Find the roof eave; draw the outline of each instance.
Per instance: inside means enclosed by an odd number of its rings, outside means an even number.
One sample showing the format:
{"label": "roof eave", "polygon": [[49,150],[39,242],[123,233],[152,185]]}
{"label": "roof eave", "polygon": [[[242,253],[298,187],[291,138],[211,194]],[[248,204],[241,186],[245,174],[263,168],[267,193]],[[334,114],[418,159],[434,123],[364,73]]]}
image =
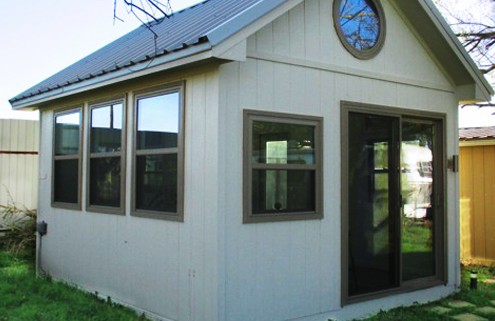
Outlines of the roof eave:
{"label": "roof eave", "polygon": [[470,93],[470,97],[464,97],[463,100],[484,100],[489,101],[494,94],[494,90],[466,51],[441,14],[431,0],[423,0],[409,1],[395,0],[394,3],[399,8],[418,34],[426,43],[437,60],[441,63],[445,71],[450,75],[456,86],[460,87],[474,84],[474,88]]}
{"label": "roof eave", "polygon": [[212,51],[212,47],[210,43],[206,42],[159,57],[156,57],[128,68],[124,68],[101,76],[55,89],[29,97],[14,101],[10,101],[12,107],[17,110],[30,109],[38,109],[39,105],[55,99],[63,98],[68,96],[114,84],[120,82],[167,70],[213,58]]}

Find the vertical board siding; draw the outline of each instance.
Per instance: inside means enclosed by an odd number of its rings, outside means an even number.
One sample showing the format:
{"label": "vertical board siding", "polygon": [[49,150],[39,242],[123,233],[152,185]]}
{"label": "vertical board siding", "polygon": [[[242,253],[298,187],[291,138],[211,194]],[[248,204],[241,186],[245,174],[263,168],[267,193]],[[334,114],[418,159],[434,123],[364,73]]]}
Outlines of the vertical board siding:
{"label": "vertical board siding", "polygon": [[[218,321],[218,225],[217,184],[219,169],[216,161],[218,157],[218,72],[212,68],[181,78],[153,80],[134,88],[124,90],[129,96],[126,107],[127,123],[127,162],[126,215],[112,215],[85,211],[84,203],[81,211],[51,207],[53,110],[42,111],[42,150],[40,204],[40,218],[48,223],[48,233],[43,239],[43,251],[41,255],[41,263],[44,270],[56,279],[66,280],[83,288],[159,316],[164,320],[198,321]],[[145,89],[177,81],[185,81],[185,160],[184,223],[130,216],[131,192],[131,172],[132,156],[133,90]],[[87,148],[83,148],[83,159],[87,158]],[[85,104],[86,117],[90,108]],[[87,180],[83,171],[83,186]],[[83,187],[83,200],[87,197]]]}
{"label": "vertical board siding", "polygon": [[38,193],[38,136],[38,122],[34,121],[5,119],[0,119],[0,205],[5,205],[13,203],[20,208],[26,208],[33,209],[37,207]]}
{"label": "vertical board siding", "polygon": [[495,146],[490,145],[486,146],[464,146],[460,148],[460,192],[461,214],[461,258],[464,260],[472,260],[479,261],[483,263],[495,263]]}
{"label": "vertical board siding", "polygon": [[[280,17],[248,38],[248,58],[245,62],[224,64],[220,68],[220,113],[223,118],[220,164],[225,164],[225,181],[218,186],[220,195],[227,195],[222,200],[219,222],[225,222],[225,303],[222,321],[314,320],[341,317],[345,319],[358,314],[356,306],[342,308],[341,301],[340,158],[340,104],[343,100],[443,113],[447,115],[446,132],[455,132],[456,102],[453,88],[426,51],[386,1],[382,1],[386,11],[389,34],[382,52],[376,57],[368,61],[357,60],[344,50],[335,33],[331,16],[331,1],[319,0],[307,0]],[[324,218],[320,220],[248,224],[242,224],[243,185],[242,178],[242,114],[244,109],[250,109],[324,117],[324,159],[323,164],[324,186]],[[447,235],[449,244],[455,244],[456,232],[455,218],[457,214],[453,199],[456,192],[456,175],[448,172]],[[375,305],[403,302],[421,301],[439,294],[433,290],[420,297],[412,294],[383,299]],[[449,270],[448,291],[452,291],[455,280],[455,265],[452,260],[446,263]],[[446,154],[455,154],[456,137],[448,136]],[[446,255],[453,258],[458,247],[449,245]],[[363,75],[344,72],[346,67],[359,73],[363,70]],[[338,66],[339,72],[333,72],[332,66]],[[388,79],[381,79],[378,75],[387,75]],[[390,79],[403,79],[396,83]]]}

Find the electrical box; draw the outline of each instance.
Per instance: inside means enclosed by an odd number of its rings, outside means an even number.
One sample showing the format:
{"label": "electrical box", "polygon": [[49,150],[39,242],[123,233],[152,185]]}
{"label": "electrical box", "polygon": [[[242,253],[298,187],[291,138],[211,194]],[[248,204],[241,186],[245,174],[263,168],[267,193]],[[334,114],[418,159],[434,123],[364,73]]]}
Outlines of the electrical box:
{"label": "electrical box", "polygon": [[42,221],[37,223],[37,231],[41,237],[47,234],[47,223],[44,221]]}

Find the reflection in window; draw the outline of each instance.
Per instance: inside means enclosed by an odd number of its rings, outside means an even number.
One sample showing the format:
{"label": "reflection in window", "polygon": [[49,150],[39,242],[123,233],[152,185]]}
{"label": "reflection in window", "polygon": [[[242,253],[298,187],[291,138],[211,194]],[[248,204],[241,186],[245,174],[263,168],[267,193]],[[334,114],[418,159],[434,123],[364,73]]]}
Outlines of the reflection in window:
{"label": "reflection in window", "polygon": [[250,194],[246,196],[250,199],[249,212],[245,217],[246,221],[255,221],[256,217],[279,216],[305,213],[308,218],[314,218],[319,215],[318,201],[317,174],[319,167],[317,156],[321,151],[317,149],[317,139],[319,127],[318,121],[287,121],[274,117],[254,117],[250,122],[250,146],[248,151],[252,169],[248,172],[250,179]]}
{"label": "reflection in window", "polygon": [[383,32],[384,25],[380,7],[375,0],[341,0],[336,2],[334,16],[339,36],[343,42],[346,48],[350,49],[351,53],[356,54],[361,58],[366,58],[360,53],[366,53],[379,46]]}
{"label": "reflection in window", "polygon": [[403,125],[403,140],[401,146],[401,180],[403,200],[402,244],[403,260],[403,280],[409,280],[435,275],[435,263],[434,234],[435,223],[433,191],[434,137],[434,123],[407,121]]}
{"label": "reflection in window", "polygon": [[80,136],[81,114],[80,110],[74,110],[61,113],[55,115],[54,128],[54,138],[53,193],[52,198],[54,203],[79,204],[79,178]]}
{"label": "reflection in window", "polygon": [[136,142],[134,179],[134,206],[137,214],[164,217],[163,214],[168,214],[179,218],[181,210],[179,202],[181,196],[180,183],[182,179],[181,167],[179,163],[182,150],[180,135],[181,135],[181,127],[180,122],[182,117],[181,92],[177,90],[159,94],[139,97],[136,102],[136,129],[135,136]]}
{"label": "reflection in window", "polygon": [[121,174],[122,170],[122,147],[123,103],[119,102],[118,103],[91,107],[90,130],[89,194],[89,206],[102,206],[120,209],[123,209],[122,194],[122,189],[123,179]]}
{"label": "reflection in window", "polygon": [[137,149],[143,149],[168,148],[177,147],[179,128],[179,93],[172,93],[170,94],[143,98],[138,100],[137,121]]}

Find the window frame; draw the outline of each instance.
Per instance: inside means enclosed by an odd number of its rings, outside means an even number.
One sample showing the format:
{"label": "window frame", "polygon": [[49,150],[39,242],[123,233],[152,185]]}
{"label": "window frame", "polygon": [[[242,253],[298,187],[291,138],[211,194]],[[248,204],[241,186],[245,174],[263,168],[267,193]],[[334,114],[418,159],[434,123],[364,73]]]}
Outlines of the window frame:
{"label": "window frame", "polygon": [[[126,99],[125,95],[121,95],[105,100],[100,100],[89,103],[88,112],[89,113],[87,123],[87,146],[86,150],[87,154],[86,175],[86,210],[92,212],[110,214],[125,215],[125,199],[126,201],[125,185],[127,173],[126,168],[126,139],[127,133],[126,118]],[[120,174],[120,203],[118,207],[98,205],[91,205],[91,160],[97,158],[118,157],[120,156],[121,167]],[[122,104],[122,121],[121,144],[121,152],[97,153],[91,153],[91,142],[92,114],[93,110],[104,107],[112,106],[118,104]]]}
{"label": "window frame", "polygon": [[385,13],[380,1],[381,0],[369,0],[376,8],[379,21],[380,29],[376,45],[370,49],[366,50],[360,50],[356,48],[347,42],[346,38],[340,25],[340,18],[339,13],[340,9],[340,5],[343,0],[334,0],[333,5],[333,10],[332,14],[334,23],[334,27],[341,43],[348,52],[353,56],[358,59],[362,60],[366,60],[371,59],[378,55],[382,48],[385,42],[386,34],[386,22]]}
{"label": "window frame", "polygon": [[[252,110],[244,110],[243,115],[243,204],[243,223],[257,223],[268,222],[323,219],[323,117],[294,114],[271,112]],[[269,170],[271,169],[302,170],[313,170],[315,179],[314,183],[315,193],[314,197],[315,205],[315,211],[253,214],[252,211],[253,170]],[[313,127],[315,136],[315,164],[298,165],[288,164],[261,164],[253,165],[252,158],[252,126],[254,121],[262,121],[279,123],[283,124],[304,125]]]}
{"label": "window frame", "polygon": [[[184,170],[185,150],[184,146],[185,136],[185,82],[180,82],[174,84],[166,85],[138,91],[134,92],[132,114],[133,112],[132,129],[132,149],[131,153],[132,157],[131,192],[131,216],[180,222],[184,222]],[[137,160],[137,156],[148,155],[155,155],[173,154],[177,154],[177,212],[166,212],[151,210],[136,209]],[[179,93],[179,131],[178,135],[177,148],[169,148],[153,149],[137,151],[137,140],[138,100],[145,98],[151,98],[174,93]],[[171,150],[176,149],[175,153]]]}
{"label": "window frame", "polygon": [[[51,206],[55,208],[60,208],[78,210],[82,210],[82,172],[83,164],[82,164],[84,128],[84,118],[83,105],[65,108],[54,111],[52,122],[52,136],[52,160],[51,195]],[[55,162],[62,160],[77,160],[78,164],[77,175],[78,179],[77,186],[77,203],[72,203],[64,202],[55,200]],[[78,153],[73,155],[56,155],[56,123],[57,117],[67,115],[79,112],[79,124]]]}
{"label": "window frame", "polygon": [[[346,101],[341,101],[341,237],[341,302],[342,306],[374,299],[423,289],[446,284],[448,277],[447,263],[448,247],[447,236],[448,232],[447,221],[447,171],[446,114],[427,111],[414,110]],[[402,122],[410,120],[422,121],[434,123],[440,134],[435,136],[435,142],[440,147],[435,150],[434,159],[438,159],[435,167],[442,167],[434,172],[433,180],[435,203],[435,226],[434,230],[435,240],[433,244],[435,252],[435,275],[406,281],[402,281],[402,250],[399,251],[399,265],[396,267],[399,273],[399,285],[393,288],[352,296],[348,296],[349,242],[348,234],[349,224],[348,209],[349,195],[349,179],[348,175],[349,169],[349,134],[349,117],[350,113],[356,113],[397,118],[399,122],[399,127],[402,131]],[[401,241],[401,231],[397,236]],[[399,176],[399,195],[400,193],[400,174]],[[400,249],[401,243],[395,245]],[[401,132],[399,138],[403,137]]]}

